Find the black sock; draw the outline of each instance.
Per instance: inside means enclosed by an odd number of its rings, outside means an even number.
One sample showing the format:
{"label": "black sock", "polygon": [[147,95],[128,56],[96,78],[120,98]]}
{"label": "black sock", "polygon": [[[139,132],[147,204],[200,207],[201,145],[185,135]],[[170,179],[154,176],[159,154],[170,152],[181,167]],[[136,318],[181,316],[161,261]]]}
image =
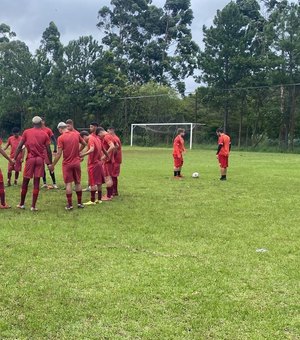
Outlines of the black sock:
{"label": "black sock", "polygon": [[174,171],[174,177],[176,177],[178,172],[176,171]]}
{"label": "black sock", "polygon": [[46,184],[46,172],[44,172],[43,180],[43,184]]}
{"label": "black sock", "polygon": [[50,172],[50,175],[53,183],[55,186],[56,182],[55,173],[54,172]]}
{"label": "black sock", "polygon": [[181,171],[178,171],[178,176],[182,175],[181,174]]}

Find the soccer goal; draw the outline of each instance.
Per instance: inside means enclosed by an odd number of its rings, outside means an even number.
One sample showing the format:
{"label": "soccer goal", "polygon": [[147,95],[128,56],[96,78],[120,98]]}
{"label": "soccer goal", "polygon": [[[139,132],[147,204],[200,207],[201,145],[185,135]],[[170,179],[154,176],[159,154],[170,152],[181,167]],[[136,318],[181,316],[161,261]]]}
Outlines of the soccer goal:
{"label": "soccer goal", "polygon": [[[143,139],[144,145],[152,145],[151,143],[154,139],[158,140],[160,144],[170,144],[176,136],[176,132],[178,128],[183,128],[187,131],[187,135],[189,135],[189,148],[192,149],[193,145],[193,137],[195,128],[199,126],[205,126],[205,124],[195,123],[136,123],[131,125],[131,132],[130,145],[133,146],[135,141],[139,142]],[[137,129],[142,130],[142,132],[137,133]]]}

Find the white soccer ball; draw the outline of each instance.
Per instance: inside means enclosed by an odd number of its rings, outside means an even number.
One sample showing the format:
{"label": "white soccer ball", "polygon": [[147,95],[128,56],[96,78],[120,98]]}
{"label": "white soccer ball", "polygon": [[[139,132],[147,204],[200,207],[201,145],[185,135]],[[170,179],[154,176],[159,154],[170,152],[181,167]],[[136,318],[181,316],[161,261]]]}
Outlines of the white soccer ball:
{"label": "white soccer ball", "polygon": [[192,175],[193,178],[199,178],[199,173],[198,172],[194,172]]}

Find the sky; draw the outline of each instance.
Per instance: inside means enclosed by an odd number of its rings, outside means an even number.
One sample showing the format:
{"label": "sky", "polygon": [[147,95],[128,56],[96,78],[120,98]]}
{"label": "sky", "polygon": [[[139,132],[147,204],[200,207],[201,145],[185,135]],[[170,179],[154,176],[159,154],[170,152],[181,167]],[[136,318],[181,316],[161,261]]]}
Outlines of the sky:
{"label": "sky", "polygon": [[[61,37],[62,42],[66,44],[71,40],[76,39],[80,36],[91,35],[97,40],[101,41],[101,32],[97,29],[96,25],[98,21],[97,16],[98,12],[101,7],[110,3],[109,0],[1,0],[0,23],[8,24],[17,35],[17,38],[25,42],[33,53],[39,46],[42,34],[52,20],[58,27]],[[230,0],[190,0],[194,14],[194,19],[192,27],[193,39],[202,47],[202,26],[211,24],[216,13],[217,9],[222,9]],[[186,83],[187,87],[187,91],[193,91],[196,85],[192,79],[188,79]],[[163,6],[166,0],[153,0],[153,4]]]}

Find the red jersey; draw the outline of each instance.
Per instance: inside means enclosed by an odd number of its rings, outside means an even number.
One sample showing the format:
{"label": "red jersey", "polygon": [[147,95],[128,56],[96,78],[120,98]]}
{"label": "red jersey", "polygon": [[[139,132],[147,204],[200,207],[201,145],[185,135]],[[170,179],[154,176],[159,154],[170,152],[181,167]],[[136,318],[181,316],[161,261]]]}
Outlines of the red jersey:
{"label": "red jersey", "polygon": [[102,160],[101,159],[102,151],[102,147],[100,139],[93,134],[91,134],[88,141],[88,147],[89,149],[93,147],[94,147],[94,151],[88,155],[88,165],[92,165],[97,163]]}
{"label": "red jersey", "polygon": [[[10,154],[10,158],[14,159],[15,152],[19,144],[22,139],[21,135],[16,138],[15,136],[11,136],[8,138],[7,145],[11,147]],[[22,157],[22,153],[20,153],[18,157],[18,159],[21,159]]]}
{"label": "red jersey", "polygon": [[122,146],[120,138],[116,135],[113,135],[115,145],[119,146],[118,147],[115,151],[114,154],[114,162],[117,163],[121,164],[122,162]]}
{"label": "red jersey", "polygon": [[80,132],[75,129],[71,129],[73,130],[67,130],[78,135],[80,135]]}
{"label": "red jersey", "polygon": [[72,165],[77,163],[80,162],[80,158],[79,143],[82,143],[83,141],[82,137],[80,135],[67,130],[66,132],[59,136],[57,141],[58,143],[58,148],[62,149],[63,151],[63,165]]}
{"label": "red jersey", "polygon": [[[109,147],[110,149],[110,145],[112,142],[115,146],[115,142],[114,137],[107,133],[107,134],[104,135],[104,137],[102,137],[102,146],[105,151],[108,151]],[[109,155],[110,159],[106,161],[108,162],[114,162],[114,150],[112,150]]]}
{"label": "red jersey", "polygon": [[184,144],[184,140],[182,136],[180,135],[179,135],[174,139],[173,146],[173,156],[179,158],[183,157],[182,156],[182,153],[186,150]]}
{"label": "red jersey", "polygon": [[231,141],[229,136],[223,133],[222,133],[219,138],[218,141],[218,145],[222,145],[222,147],[219,153],[219,155],[224,156],[229,156],[230,150]]}
{"label": "red jersey", "polygon": [[36,128],[29,128],[31,129],[26,129],[23,133],[21,139],[24,143],[26,148],[27,148],[27,159],[33,158],[40,157],[44,159],[45,155],[45,149],[47,145],[50,145],[50,140],[48,136],[42,129]]}
{"label": "red jersey", "polygon": [[49,128],[45,126],[45,127],[40,128],[43,130],[41,131],[43,131],[47,134],[50,140],[51,140],[51,137],[54,136],[53,131]]}

